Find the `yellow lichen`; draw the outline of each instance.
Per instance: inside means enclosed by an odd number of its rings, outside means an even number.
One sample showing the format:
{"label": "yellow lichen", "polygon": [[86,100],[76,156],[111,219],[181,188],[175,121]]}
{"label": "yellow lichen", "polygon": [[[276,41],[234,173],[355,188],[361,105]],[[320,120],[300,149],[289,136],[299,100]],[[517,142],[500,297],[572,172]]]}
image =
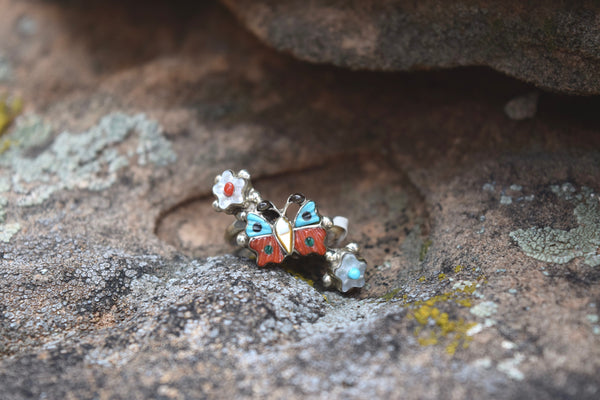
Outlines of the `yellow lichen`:
{"label": "yellow lichen", "polygon": [[[23,105],[21,100],[17,98],[10,100],[4,96],[0,96],[0,136],[2,136],[7,130],[14,120],[20,113],[22,111]],[[0,155],[9,149],[9,148],[17,143],[13,140],[7,139],[9,138],[5,138],[0,141]]]}
{"label": "yellow lichen", "polygon": [[454,272],[457,273],[461,272],[462,271],[464,267],[460,265],[458,265],[454,268]]}
{"label": "yellow lichen", "polygon": [[18,142],[10,140],[5,138],[5,139],[0,140],[0,154],[4,153],[6,151],[12,146],[18,143]]}
{"label": "yellow lichen", "polygon": [[460,306],[467,307],[467,308],[472,306],[471,300],[469,299],[461,299],[456,301],[456,303],[460,305]]}
{"label": "yellow lichen", "polygon": [[284,270],[290,274],[297,279],[299,279],[307,283],[312,287],[314,287],[314,282],[312,279],[306,278],[301,274],[293,269],[289,267],[284,267]]}
{"label": "yellow lichen", "polygon": [[453,340],[450,344],[446,346],[446,352],[450,355],[454,355],[459,344],[459,340]]}
{"label": "yellow lichen", "polygon": [[423,282],[427,279],[426,278],[425,276],[422,276],[417,280],[422,283]]}
{"label": "yellow lichen", "polygon": [[[472,303],[470,298],[476,289],[478,282],[464,282],[467,284],[462,285],[455,289],[435,296],[426,300],[416,301],[405,305],[409,310],[407,318],[415,320],[419,325],[414,331],[414,335],[421,346],[427,346],[436,345],[442,342],[446,343],[445,349],[447,354],[454,355],[459,347],[467,348],[472,339],[467,333],[477,323],[467,321],[462,318],[452,318],[448,313],[443,311],[443,309],[451,306],[452,304],[467,308],[471,307]],[[485,277],[480,277],[479,282],[485,281]]]}
{"label": "yellow lichen", "polygon": [[441,272],[438,276],[438,280],[442,281],[443,280],[446,278],[446,274],[442,273]]}
{"label": "yellow lichen", "polygon": [[432,331],[428,337],[420,337],[419,336],[418,341],[421,346],[425,346],[436,345],[438,342],[438,338]]}
{"label": "yellow lichen", "polygon": [[14,120],[18,116],[22,110],[23,106],[22,101],[18,98],[8,99],[4,96],[0,96],[0,135],[2,135]]}

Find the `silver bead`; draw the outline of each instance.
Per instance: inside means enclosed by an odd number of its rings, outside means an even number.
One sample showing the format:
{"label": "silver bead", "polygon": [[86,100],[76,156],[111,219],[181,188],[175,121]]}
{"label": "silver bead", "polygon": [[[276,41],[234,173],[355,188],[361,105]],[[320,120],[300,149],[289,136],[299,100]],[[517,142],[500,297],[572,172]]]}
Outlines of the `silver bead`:
{"label": "silver bead", "polygon": [[329,230],[333,225],[333,224],[332,220],[328,217],[322,217],[321,221],[321,225],[324,229]]}
{"label": "silver bead", "polygon": [[238,219],[244,221],[248,220],[247,219],[247,212],[245,211],[241,211],[237,216]]}
{"label": "silver bead", "polygon": [[214,180],[215,185],[216,184],[220,181],[221,177],[221,175],[217,175]]}
{"label": "silver bead", "polygon": [[250,175],[248,171],[244,169],[240,170],[237,175],[239,176],[238,177],[249,180],[250,179]]}
{"label": "silver bead", "polygon": [[328,250],[325,255],[325,259],[330,263],[334,263],[337,259],[337,255],[334,251]]}
{"label": "silver bead", "polygon": [[222,211],[221,206],[220,208],[218,200],[214,200],[216,201],[213,201],[212,206],[215,211],[220,212]]}
{"label": "silver bead", "polygon": [[252,202],[254,203],[258,203],[263,200],[262,199],[260,195],[256,190],[252,189],[251,189],[248,194],[247,199]]}
{"label": "silver bead", "polygon": [[322,282],[324,286],[324,287],[328,288],[333,284],[333,280],[331,276],[330,275],[326,273],[322,278]]}
{"label": "silver bead", "polygon": [[245,232],[240,232],[236,237],[236,244],[241,247],[246,247],[248,243],[248,237]]}
{"label": "silver bead", "polygon": [[349,243],[344,247],[350,252],[356,254],[358,253],[360,249],[358,245],[359,244],[353,243]]}

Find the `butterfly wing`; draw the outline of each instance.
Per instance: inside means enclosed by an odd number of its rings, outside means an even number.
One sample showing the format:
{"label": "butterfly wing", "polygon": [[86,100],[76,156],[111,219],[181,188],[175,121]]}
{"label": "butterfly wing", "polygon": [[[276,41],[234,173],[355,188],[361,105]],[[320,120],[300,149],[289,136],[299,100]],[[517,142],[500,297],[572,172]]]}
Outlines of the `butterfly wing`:
{"label": "butterfly wing", "polygon": [[320,255],[324,255],[326,251],[325,242],[326,233],[324,229],[318,226],[316,227],[311,227],[295,229],[294,232],[294,242],[295,250],[302,255],[306,255],[316,253]]}
{"label": "butterfly wing", "polygon": [[325,241],[326,231],[319,225],[321,218],[317,211],[314,201],[307,201],[299,210],[295,219],[294,226],[294,247],[296,251],[302,255],[306,255],[316,253],[320,255],[324,255],[326,251]]}
{"label": "butterfly wing", "polygon": [[279,263],[284,259],[284,255],[280,246],[275,236],[274,236],[272,227],[266,220],[257,214],[249,213],[247,217],[246,233],[249,238],[249,246],[256,254],[257,258],[256,262],[258,266],[263,266],[269,263]]}
{"label": "butterfly wing", "polygon": [[250,240],[249,247],[255,251],[257,255],[257,259],[256,261],[257,265],[261,267],[269,263],[280,263],[283,261],[284,257],[283,253],[279,244],[274,236],[265,236],[256,238]]}

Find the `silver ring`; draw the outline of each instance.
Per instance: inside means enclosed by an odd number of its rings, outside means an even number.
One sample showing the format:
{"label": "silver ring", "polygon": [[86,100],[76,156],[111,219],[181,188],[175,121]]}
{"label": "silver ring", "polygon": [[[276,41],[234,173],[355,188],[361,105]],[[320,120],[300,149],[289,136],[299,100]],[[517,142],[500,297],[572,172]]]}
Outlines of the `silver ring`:
{"label": "silver ring", "polygon": [[[330,218],[321,215],[315,202],[298,193],[289,196],[283,208],[278,208],[271,202],[262,198],[259,192],[254,189],[250,180],[250,175],[245,169],[235,173],[229,169],[214,178],[213,193],[216,197],[212,207],[217,211],[232,215],[237,219],[226,229],[225,236],[226,241],[237,246],[255,259],[258,266],[263,267],[271,264],[280,265],[289,257],[305,256],[315,254],[323,256],[326,267],[322,280],[324,287],[334,287],[342,292],[346,292],[353,288],[363,287],[365,283],[364,277],[367,264],[360,255],[358,245],[352,242],[342,248],[338,248],[348,233],[348,219],[340,216]],[[288,207],[295,203],[299,208],[294,216],[287,216]]]}

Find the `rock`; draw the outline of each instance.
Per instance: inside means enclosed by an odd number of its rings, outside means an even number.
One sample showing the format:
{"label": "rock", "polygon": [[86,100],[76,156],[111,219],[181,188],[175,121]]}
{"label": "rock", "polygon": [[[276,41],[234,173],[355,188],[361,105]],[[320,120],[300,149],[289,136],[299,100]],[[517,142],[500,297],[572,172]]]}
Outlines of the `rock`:
{"label": "rock", "polygon": [[537,106],[539,97],[539,92],[532,92],[530,93],[516,97],[508,102],[505,106],[504,109],[505,114],[510,118],[514,120],[522,120],[532,118],[534,117],[537,110]]}
{"label": "rock", "polygon": [[0,82],[9,80],[11,77],[12,73],[10,65],[8,61],[0,54]]}
{"label": "rock", "polygon": [[600,68],[599,23],[600,8],[593,1],[574,4],[555,1],[526,5],[516,1],[499,3],[482,0],[466,2],[421,1],[417,4],[408,1],[386,0],[352,2],[342,1],[286,1],[222,0],[254,34],[273,47],[307,61],[332,64],[348,68],[390,71],[405,71],[475,65],[485,65],[543,88],[569,93],[590,95],[600,93],[600,80],[597,72]]}
{"label": "rock", "polygon": [[[148,3],[142,9],[137,2],[19,2],[0,0],[0,45],[14,72],[0,90],[23,99],[23,113],[7,126],[0,161],[0,397],[10,399],[49,398],[466,398],[598,398],[600,347],[599,311],[600,271],[596,266],[597,206],[591,201],[600,191],[597,98],[575,99],[544,93],[534,117],[520,122],[506,117],[501,106],[530,87],[490,70],[476,69],[407,74],[356,72],[305,63],[266,48],[243,29],[219,2]],[[358,242],[368,263],[364,289],[343,295],[318,285],[306,260],[280,268],[259,268],[250,260],[238,256],[220,239],[231,218],[211,210],[213,177],[227,168],[249,168],[255,187],[278,206],[292,193],[301,192],[317,202],[324,215],[349,217],[349,240]],[[558,253],[531,240],[533,229],[570,238]],[[35,29],[23,34],[22,18],[34,21]],[[569,242],[585,239],[585,250]]]}

